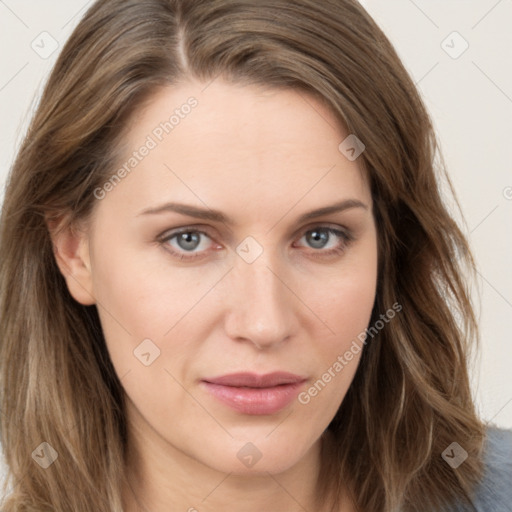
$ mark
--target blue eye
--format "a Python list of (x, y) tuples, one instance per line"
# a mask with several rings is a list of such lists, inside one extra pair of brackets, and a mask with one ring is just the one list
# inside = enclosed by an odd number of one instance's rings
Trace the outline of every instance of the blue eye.
[(201, 234), (194, 232), (187, 232), (176, 235), (177, 239), (177, 244), (183, 249), (187, 251), (196, 249), (200, 243)]
[[(206, 256), (208, 251), (208, 239), (212, 244), (212, 240), (208, 234), (202, 231), (189, 228), (182, 228), (181, 230), (173, 232), (161, 239), (160, 243), (166, 246), (167, 250), (176, 258), (189, 261)], [(347, 232), (327, 226), (317, 226), (312, 229), (307, 230), (299, 240), (305, 239), (308, 246), (313, 249), (310, 253), (315, 257), (328, 257), (343, 253), (353, 239), (351, 234)]]
[(306, 239), (306, 243), (315, 250), (311, 252), (314, 257), (329, 257), (342, 254), (347, 248), (354, 238), (350, 233), (334, 228), (326, 226), (318, 226), (305, 232), (305, 233), (301, 239)]
[[(194, 257), (197, 252), (196, 249), (200, 248), (202, 243), (202, 237), (209, 238), (207, 234), (201, 231), (194, 230), (188, 229), (190, 230), (185, 230), (172, 234), (164, 239), (163, 242), (174, 248), (172, 252), (177, 255), (180, 259), (184, 259)], [(186, 253), (191, 253), (193, 256), (189, 256), (179, 252), (183, 251)], [(175, 241), (175, 244), (172, 244), (171, 241)]]
[(304, 235), (308, 243), (312, 247), (316, 249), (324, 249), (328, 242), (333, 238), (332, 235), (335, 234), (338, 238), (344, 235), (343, 233), (337, 230), (330, 228), (323, 227), (319, 227), (309, 231)]

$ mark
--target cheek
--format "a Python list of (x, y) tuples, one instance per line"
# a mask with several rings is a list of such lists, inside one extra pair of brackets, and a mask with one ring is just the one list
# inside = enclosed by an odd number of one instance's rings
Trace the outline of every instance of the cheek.
[(323, 286), (313, 287), (311, 282), (303, 284), (305, 296), (312, 309), (323, 322), (316, 321), (316, 332), (310, 333), (316, 353), (316, 380), (303, 397), (302, 403), (306, 404), (314, 399), (315, 407), (320, 406), (328, 416), (335, 413), (351, 383), (357, 369), (365, 344), (365, 334), (369, 324), (374, 304), (377, 284), (377, 255), (376, 240), (372, 238), (349, 256), (337, 270), (332, 272), (329, 278), (322, 277), (317, 283)]
[(216, 277), (203, 270), (192, 271), (184, 267), (176, 267), (171, 264), (164, 250), (154, 246), (142, 250), (136, 246), (131, 246), (125, 239), (114, 242), (107, 240), (101, 255), (99, 252), (96, 257), (97, 264), (93, 273), (95, 297), (102, 309), (107, 323), (117, 322), (135, 337), (149, 337), (162, 338), (186, 313), (194, 307), (215, 281)]
[[(145, 416), (168, 421), (172, 419), (172, 410), (177, 409), (188, 415), (200, 415), (193, 402), (186, 396), (178, 383), (184, 381), (184, 374), (196, 350), (197, 326), (190, 325), (189, 316), (196, 318), (194, 308), (211, 287), (210, 280), (216, 281), (215, 276), (199, 280), (191, 278), (190, 273), (163, 264), (165, 256), (151, 262), (143, 251), (126, 249), (122, 251), (112, 249), (96, 268), (94, 285), (98, 303), (98, 309), (107, 347), (112, 363), (128, 397)], [(171, 401), (174, 406), (171, 411), (168, 406)], [(193, 333), (191, 327), (196, 329)]]
[(314, 369), (314, 376), (309, 385), (298, 397), (299, 408), (310, 415), (314, 415), (318, 424), (326, 426), (336, 414), (351, 384), (359, 364), (365, 343), (365, 332), (371, 316), (376, 288), (376, 277), (371, 271), (363, 276), (355, 272), (352, 276), (342, 276), (332, 282), (328, 292), (319, 297), (317, 302), (319, 315), (329, 327), (329, 331), (323, 325), (317, 329), (317, 335), (311, 334), (315, 353), (310, 359), (315, 360)]
[(99, 236), (95, 241), (95, 251), (93, 263), (93, 285), (99, 313), (109, 352), (119, 374), (140, 367), (133, 351), (145, 340), (151, 340), (157, 348), (162, 349), (164, 337), (196, 303), (206, 285), (185, 279), (186, 274), (178, 271), (170, 272), (169, 265), (164, 266), (165, 259), (161, 255), (156, 259), (152, 255), (159, 252), (154, 248), (150, 251), (143, 251), (136, 247), (132, 247), (118, 236)]
[(377, 282), (377, 256), (376, 243), (374, 239), (369, 239), (367, 243), (361, 246), (357, 252), (347, 254), (347, 258), (337, 270), (333, 270), (328, 277), (323, 277), (316, 282), (320, 285), (314, 288), (311, 283), (304, 283), (304, 293), (319, 316), (325, 322), (321, 329), (328, 334), (323, 345), (325, 354), (332, 356), (332, 352), (344, 349), (366, 329), (369, 323), (375, 299)]
[[(334, 372), (338, 374), (343, 370), (343, 378), (336, 379), (340, 387), (347, 387), (356, 371), (364, 344), (364, 334), (370, 320), (375, 294), (375, 284), (373, 280), (356, 281), (340, 279), (339, 286), (331, 286), (331, 300), (324, 300), (324, 306), (321, 317), (326, 319), (325, 323), (329, 326), (329, 330), (323, 328), (324, 336), (313, 337), (317, 342), (318, 359), (320, 363), (317, 369), (319, 377), (326, 372)], [(327, 375), (324, 380), (331, 381)], [(339, 366), (340, 360), (343, 368)]]

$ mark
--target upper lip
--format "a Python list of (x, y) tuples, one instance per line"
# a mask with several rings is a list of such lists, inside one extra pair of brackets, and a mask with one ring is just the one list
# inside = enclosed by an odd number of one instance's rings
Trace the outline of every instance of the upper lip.
[(287, 372), (278, 371), (261, 375), (253, 373), (234, 373), (218, 377), (202, 379), (203, 381), (214, 384), (236, 387), (246, 387), (261, 388), (272, 387), (285, 384), (295, 384), (307, 380), (303, 377)]

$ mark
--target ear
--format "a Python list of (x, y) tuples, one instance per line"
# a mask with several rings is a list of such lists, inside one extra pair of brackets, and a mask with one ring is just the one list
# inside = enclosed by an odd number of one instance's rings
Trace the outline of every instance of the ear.
[(89, 249), (89, 244), (88, 233), (74, 224), (70, 224), (65, 218), (58, 221), (52, 220), (47, 220), (47, 224), (52, 242), (54, 255), (58, 266), (66, 281), (69, 292), (76, 301), (84, 305), (91, 305), (96, 303), (93, 291)]

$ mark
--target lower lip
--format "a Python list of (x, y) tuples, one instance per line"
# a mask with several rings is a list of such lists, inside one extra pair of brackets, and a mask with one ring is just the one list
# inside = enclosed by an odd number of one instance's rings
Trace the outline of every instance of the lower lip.
[(233, 409), (244, 414), (253, 415), (268, 415), (276, 413), (288, 406), (296, 397), (304, 381), (265, 388), (234, 387), (230, 386), (215, 384), (204, 381), (201, 382), (209, 393), (228, 406)]

